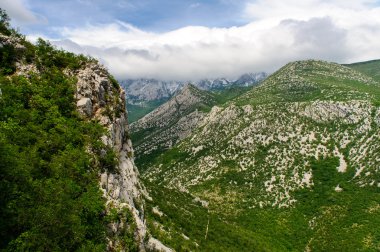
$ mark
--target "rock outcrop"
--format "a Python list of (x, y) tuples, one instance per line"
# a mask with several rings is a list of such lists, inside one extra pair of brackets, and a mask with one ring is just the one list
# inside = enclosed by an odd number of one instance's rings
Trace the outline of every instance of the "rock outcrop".
[[(149, 198), (144, 188), (139, 179), (139, 173), (134, 163), (132, 144), (128, 134), (127, 114), (125, 108), (125, 92), (109, 75), (105, 68), (96, 63), (88, 63), (85, 67), (72, 74), (78, 78), (76, 93), (77, 105), (78, 110), (84, 118), (97, 121), (107, 129), (107, 134), (101, 138), (104, 144), (113, 148), (118, 158), (118, 164), (114, 172), (106, 171), (100, 174), (100, 186), (107, 201), (107, 209), (111, 208), (116, 209), (121, 212), (126, 208), (131, 212), (137, 229), (135, 237), (139, 244), (139, 250), (144, 251), (146, 246), (154, 248), (158, 247), (160, 251), (171, 251), (154, 238), (147, 239), (147, 231), (144, 218), (144, 198)], [(121, 251), (125, 250), (117, 237), (119, 232), (124, 228), (127, 223), (117, 222), (110, 225), (108, 237), (109, 241), (108, 245), (108, 249)], [(144, 243), (144, 239), (149, 241)]]

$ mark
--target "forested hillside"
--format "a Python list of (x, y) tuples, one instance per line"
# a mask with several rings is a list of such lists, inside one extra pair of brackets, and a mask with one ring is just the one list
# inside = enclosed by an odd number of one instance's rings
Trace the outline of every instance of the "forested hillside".
[[(106, 200), (99, 186), (99, 174), (103, 172), (113, 173), (117, 167), (116, 154), (112, 147), (102, 142), (101, 137), (107, 133), (107, 129), (94, 120), (90, 120), (77, 111), (76, 86), (78, 79), (75, 74), (89, 64), (96, 64), (95, 60), (81, 55), (77, 56), (71, 53), (56, 49), (47, 42), (40, 39), (36, 45), (31, 44), (20, 34), (9, 26), (9, 19), (6, 13), (1, 8), (0, 34), (0, 188), (1, 192), (0, 207), (0, 251), (105, 251), (110, 236), (108, 226), (122, 217), (126, 219), (126, 226), (120, 239), (129, 250), (137, 250), (137, 245), (134, 240), (134, 221), (130, 212), (125, 210), (124, 216), (119, 212), (106, 206)], [(109, 117), (114, 113), (124, 113), (125, 111), (109, 111)], [(119, 86), (115, 81), (114, 90), (118, 92)]]

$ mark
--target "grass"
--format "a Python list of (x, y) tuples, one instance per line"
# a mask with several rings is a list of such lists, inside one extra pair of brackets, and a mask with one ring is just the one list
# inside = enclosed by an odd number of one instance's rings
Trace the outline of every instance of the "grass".
[(350, 64), (345, 65), (349, 67), (365, 74), (372, 77), (373, 78), (378, 81), (380, 81), (380, 60), (373, 60), (369, 61), (356, 63)]
[(132, 123), (138, 120), (158, 107), (167, 101), (169, 99), (160, 99), (162, 100), (157, 100), (144, 102), (140, 105), (130, 104), (127, 105), (128, 117), (128, 122), (131, 123)]

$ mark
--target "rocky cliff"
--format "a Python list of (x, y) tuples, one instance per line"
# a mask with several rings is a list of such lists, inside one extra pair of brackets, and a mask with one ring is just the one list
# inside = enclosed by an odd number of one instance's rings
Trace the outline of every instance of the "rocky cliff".
[[(140, 246), (144, 246), (142, 242), (146, 234), (146, 228), (144, 224), (144, 211), (142, 194), (144, 194), (144, 189), (139, 180), (139, 174), (133, 160), (133, 151), (131, 142), (128, 136), (128, 130), (127, 117), (125, 107), (125, 93), (109, 75), (105, 68), (95, 63), (88, 63), (82, 68), (70, 74), (77, 77), (76, 96), (78, 109), (83, 116), (88, 119), (98, 121), (101, 125), (107, 129), (107, 134), (102, 137), (103, 143), (113, 148), (118, 158), (118, 163), (116, 168), (116, 172), (111, 173), (107, 171), (100, 174), (100, 185), (107, 200), (107, 206), (115, 208), (121, 211), (126, 206), (132, 213), (137, 226), (137, 237), (140, 242)], [(123, 226), (123, 223), (115, 223), (110, 227), (112, 236), (116, 237), (118, 233)], [(119, 247), (118, 240), (111, 238), (109, 246), (113, 248)]]
[[(96, 63), (90, 63), (77, 71), (71, 74), (77, 77), (76, 96), (78, 109), (83, 116), (88, 119), (98, 121), (101, 125), (107, 129), (107, 133), (101, 138), (104, 144), (113, 148), (118, 159), (118, 163), (114, 172), (105, 171), (100, 174), (100, 185), (107, 200), (107, 205), (108, 209), (117, 209), (120, 213), (126, 208), (132, 212), (133, 218), (136, 224), (136, 238), (139, 243), (140, 250), (145, 250), (145, 248), (156, 249), (162, 251), (171, 251), (157, 240), (148, 236), (144, 216), (144, 199), (149, 197), (139, 178), (139, 172), (134, 163), (134, 153), (131, 140), (129, 134), (125, 104), (125, 92), (109, 74), (105, 68)], [(109, 228), (109, 249), (124, 250), (118, 236), (122, 232), (125, 225), (122, 221), (112, 223)]]

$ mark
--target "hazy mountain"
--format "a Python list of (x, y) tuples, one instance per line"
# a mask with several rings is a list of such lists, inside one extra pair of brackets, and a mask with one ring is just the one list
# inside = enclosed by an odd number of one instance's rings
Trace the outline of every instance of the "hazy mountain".
[(241, 87), (255, 86), (267, 77), (266, 73), (261, 72), (259, 73), (251, 73), (243, 75), (236, 80), (229, 80), (225, 78), (205, 79), (196, 82), (184, 81), (162, 81), (154, 79), (148, 79), (124, 80), (120, 82), (126, 91), (127, 103), (132, 106), (128, 106), (129, 118), (129, 122), (134, 122), (168, 100), (187, 84), (191, 84), (202, 90), (222, 90), (236, 86)]
[(257, 73), (248, 73), (243, 75), (236, 80), (229, 80), (225, 78), (208, 79), (204, 79), (199, 81), (194, 82), (190, 81), (162, 81), (154, 79), (139, 79), (131, 80), (133, 79), (124, 80), (120, 81), (121, 85), (125, 88), (127, 97), (127, 101), (131, 104), (135, 104), (140, 102), (145, 101), (159, 100), (164, 98), (168, 98), (175, 94), (178, 90), (182, 89), (185, 85), (189, 83), (201, 89), (206, 90), (213, 90), (224, 89), (228, 87), (235, 86), (253, 86), (266, 78), (267, 74), (263, 72)]
[(232, 83), (236, 86), (244, 86), (246, 87), (251, 86), (258, 83), (262, 81), (269, 76), (267, 75), (269, 74), (262, 72), (260, 73), (248, 73), (244, 74)]

